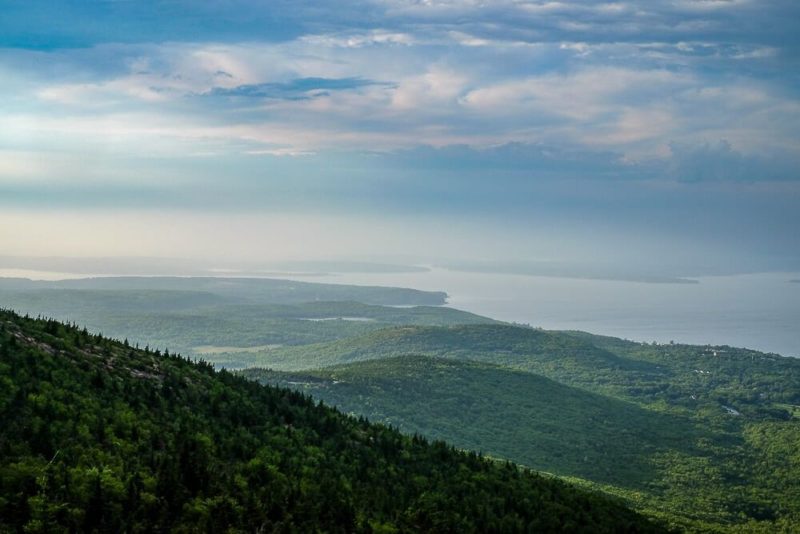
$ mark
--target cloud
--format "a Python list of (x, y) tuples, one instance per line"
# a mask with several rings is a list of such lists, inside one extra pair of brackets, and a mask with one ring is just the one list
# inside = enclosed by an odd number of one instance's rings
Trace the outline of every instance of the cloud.
[[(670, 143), (725, 139), (738, 151), (798, 153), (800, 106), (789, 88), (776, 79), (709, 75), (702, 69), (657, 65), (619, 66), (605, 59), (612, 51), (629, 53), (627, 45), (588, 53), (592, 46), (554, 45), (525, 49), (489, 45), (464, 49), (447, 45), (448, 55), (428, 53), (443, 45), (405, 46), (400, 52), (388, 43), (369, 49), (347, 48), (334, 52), (328, 46), (301, 39), (279, 44), (172, 44), (124, 49), (117, 45), (80, 52), (80, 57), (100, 65), (111, 54), (123, 56), (126, 68), (99, 70), (92, 80), (65, 83), (42, 76), (17, 76), (7, 95), (16, 99), (22, 112), (5, 111), (0, 139), (22, 150), (59, 146), (71, 150), (90, 141), (118, 150), (180, 156), (191, 154), (250, 154), (277, 150), (287, 153), (305, 153), (331, 149), (357, 151), (361, 149), (396, 150), (422, 145), (441, 146), (464, 144), (479, 148), (512, 143), (559, 145), (612, 151), (631, 161), (668, 155)], [(525, 59), (536, 59), (532, 68)]]
[[(136, 198), (150, 199), (161, 184), (177, 184), (164, 201), (206, 207), (217, 199), (254, 206), (269, 196), (292, 203), (309, 191), (319, 197), (341, 187), (341, 197), (371, 199), (384, 180), (405, 199), (447, 189), (473, 207), (492, 193), (485, 175), (509, 188), (505, 198), (531, 191), (532, 184), (555, 180), (628, 181), (685, 185), (793, 181), (792, 165), (800, 159), (800, 87), (796, 78), (800, 46), (791, 22), (800, 11), (796, 3), (635, 1), (441, 1), (363, 0), (286, 3), (279, 12), (258, 1), (69, 3), (59, 7), (59, 20), (50, 20), (51, 2), (13, 0), (0, 21), (0, 99), (0, 148), (10, 157), (0, 165), (0, 183), (13, 184), (15, 198), (35, 199), (44, 183), (71, 184), (74, 191), (122, 188)], [(211, 192), (185, 192), (186, 200), (177, 198), (185, 184), (201, 184)], [(111, 204), (124, 194), (115, 189), (97, 200)], [(219, 181), (244, 187), (239, 195), (214, 182)]]
[[(492, 185), (518, 179), (528, 181), (540, 179), (609, 177), (620, 178), (628, 176), (632, 168), (624, 162), (620, 154), (607, 151), (593, 151), (556, 145), (512, 143), (483, 148), (474, 148), (467, 145), (452, 145), (435, 148), (422, 146), (381, 154), (378, 158), (379, 164), (388, 168), (422, 170), (438, 172), (452, 172), (464, 180), (477, 180)], [(486, 182), (486, 175), (493, 172), (492, 183)]]
[(601, 67), (583, 69), (569, 73), (552, 73), (504, 82), (475, 89), (464, 96), (463, 101), (467, 106), (480, 111), (495, 113), (499, 110), (504, 113), (513, 115), (528, 111), (581, 120), (590, 120), (607, 113), (609, 104), (634, 106), (641, 102), (648, 102), (694, 83), (689, 77), (662, 69), (646, 70)]
[[(142, 0), (134, 2), (56, 2), (52, 0), (6, 0), (0, 28), (0, 248), (31, 253), (115, 253), (137, 241), (148, 254), (248, 254), (256, 249), (301, 254), (313, 245), (327, 252), (375, 249), (460, 254), (561, 255), (568, 241), (576, 255), (647, 249), (658, 263), (681, 247), (704, 256), (726, 247), (745, 258), (797, 256), (800, 202), (800, 79), (799, 3), (795, 1), (585, 0), (299, 0), (274, 4), (256, 0)], [(492, 247), (497, 239), (508, 241), (502, 249)]]
[(353, 77), (347, 78), (323, 78), (311, 77), (309, 78), (299, 78), (283, 83), (268, 83), (244, 85), (228, 88), (215, 87), (204, 95), (209, 96), (263, 98), (305, 99), (315, 96), (327, 95), (329, 91), (353, 90), (372, 85), (382, 85), (378, 82)]
[(704, 182), (711, 181), (748, 182), (784, 180), (800, 181), (798, 162), (777, 159), (768, 159), (758, 156), (748, 156), (733, 149), (730, 143), (724, 140), (710, 143), (706, 142), (697, 145), (677, 142), (670, 144), (669, 174), (677, 180), (684, 182)]
[(408, 46), (418, 43), (417, 38), (411, 34), (402, 32), (395, 32), (382, 29), (374, 29), (366, 32), (360, 31), (346, 31), (335, 34), (311, 34), (300, 37), (300, 41), (316, 46), (347, 48), (358, 48), (375, 45), (403, 45)]

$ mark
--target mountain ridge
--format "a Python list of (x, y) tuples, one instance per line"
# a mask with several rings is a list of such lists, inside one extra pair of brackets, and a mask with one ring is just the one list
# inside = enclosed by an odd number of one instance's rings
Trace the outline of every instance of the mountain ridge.
[(157, 351), (143, 351), (52, 320), (30, 319), (0, 310), (0, 454), (0, 530), (50, 531), (57, 530), (141, 532), (168, 529), (175, 532), (206, 531), (305, 530), (384, 532), (411, 531), (517, 531), (658, 532), (664, 529), (607, 497), (577, 489), (563, 483), (416, 436), (403, 436), (391, 428), (344, 416), (292, 390), (265, 387), (213, 367)]
[[(277, 363), (272, 370), (247, 369), (242, 374), (269, 383), (278, 383), (303, 391), (352, 413), (390, 422), (407, 430), (443, 438), (564, 477), (578, 477), (594, 486), (626, 498), (631, 505), (693, 531), (793, 531), (800, 522), (800, 455), (785, 443), (800, 440), (800, 360), (731, 347), (645, 344), (578, 332), (549, 332), (510, 325), (465, 325), (449, 327), (408, 327), (379, 330), (354, 338), (313, 345), (280, 349), (268, 355), (264, 363)], [(413, 360), (451, 370), (442, 374), (402, 363)], [(586, 414), (609, 425), (607, 430), (592, 425)], [(537, 391), (537, 384), (559, 384), (559, 388)], [(595, 460), (599, 469), (581, 463)], [(468, 412), (477, 424), (465, 420)]]

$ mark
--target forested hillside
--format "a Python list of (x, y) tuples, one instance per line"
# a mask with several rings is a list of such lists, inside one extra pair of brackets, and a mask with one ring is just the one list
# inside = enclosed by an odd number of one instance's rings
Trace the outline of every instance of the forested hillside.
[(465, 449), (486, 451), (504, 458), (512, 458), (533, 468), (620, 485), (632, 484), (643, 490), (655, 474), (647, 456), (676, 447), (680, 441), (697, 439), (693, 425), (668, 414), (656, 414), (632, 403), (574, 388), (534, 374), (479, 362), (409, 355), (360, 362), (313, 371), (290, 373), (248, 370), (245, 375), (267, 382), (298, 388), (344, 410), (398, 426), (404, 431), (447, 440)]
[(419, 432), (563, 476), (579, 478), (594, 486), (625, 497), (632, 505), (673, 522), (677, 526), (697, 530), (738, 529), (795, 532), (800, 524), (800, 376), (799, 360), (730, 347), (645, 344), (575, 332), (552, 332), (508, 325), (460, 325), (448, 327), (412, 327), (392, 328), (329, 343), (279, 349), (263, 357), (262, 363), (274, 370), (247, 370), (246, 375), (267, 383), (282, 384), (311, 394), (347, 411), (391, 423), (408, 432)]
[(456, 324), (445, 327), (408, 325), (371, 332), (359, 336), (313, 345), (289, 347), (263, 355), (262, 366), (280, 370), (300, 370), (407, 354), (423, 354), (481, 361), (577, 379), (588, 368), (600, 373), (607, 369), (618, 371), (648, 372), (654, 370), (655, 366), (621, 358), (590, 343), (562, 333), (505, 324), (485, 324)]
[(609, 498), (472, 453), (461, 452), (444, 443), (401, 434), (388, 427), (345, 416), (297, 392), (262, 385), (177, 356), (136, 349), (57, 322), (22, 318), (10, 312), (0, 312), (0, 531), (25, 532), (82, 531), (87, 532), (261, 532), (364, 531), (512, 532), (517, 531), (656, 532), (661, 528)]

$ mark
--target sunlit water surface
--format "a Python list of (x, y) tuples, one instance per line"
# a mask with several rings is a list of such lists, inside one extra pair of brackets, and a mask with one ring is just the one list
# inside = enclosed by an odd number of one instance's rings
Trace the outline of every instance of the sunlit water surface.
[(450, 306), (501, 320), (524, 323), (549, 329), (575, 329), (640, 341), (675, 342), (698, 344), (722, 344), (751, 348), (795, 357), (800, 356), (800, 284), (789, 281), (800, 278), (799, 273), (767, 273), (697, 278), (699, 284), (667, 284), (500, 274), (468, 273), (434, 269), (424, 273), (368, 274), (346, 273), (317, 277), (313, 281), (367, 285), (389, 285), (448, 292)]

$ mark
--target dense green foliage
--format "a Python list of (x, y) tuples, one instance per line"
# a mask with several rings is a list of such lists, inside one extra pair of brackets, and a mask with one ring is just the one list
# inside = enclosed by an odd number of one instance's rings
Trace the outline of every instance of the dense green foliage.
[(512, 458), (533, 468), (615, 484), (634, 485), (643, 490), (655, 474), (647, 456), (670, 450), (681, 441), (696, 438), (694, 429), (684, 421), (667, 414), (655, 414), (634, 404), (567, 386), (537, 375), (488, 364), (422, 356), (401, 356), (392, 358), (366, 361), (304, 373), (286, 373), (252, 369), (245, 372), (246, 376), (282, 386), (295, 387), (342, 409), (397, 426), (403, 431), (447, 440), (462, 448), (487, 451), (504, 458)]
[(415, 436), (405, 436), (388, 427), (345, 416), (292, 390), (267, 387), (183, 358), (133, 348), (57, 322), (22, 318), (9, 312), (0, 312), (0, 530), (34, 532), (73, 531), (145, 532), (346, 531), (385, 532), (426, 530), (444, 532), (531, 531), (646, 532), (660, 529), (614, 501), (523, 470)]
[(650, 366), (655, 372), (651, 376), (634, 375), (635, 380), (622, 376), (615, 377), (611, 384), (619, 394), (648, 403), (663, 402), (675, 407), (681, 406), (694, 410), (717, 412), (720, 405), (727, 405), (746, 415), (758, 418), (790, 419), (791, 415), (784, 404), (800, 405), (800, 359), (783, 357), (751, 350), (726, 346), (700, 346), (681, 344), (645, 344), (579, 332), (569, 332), (571, 336), (613, 353), (627, 360)]
[[(679, 345), (650, 345), (579, 333), (550, 332), (507, 325), (474, 325), (470, 326), (390, 328), (354, 338), (315, 345), (284, 348), (263, 356), (265, 365), (290, 372), (249, 370), (249, 376), (298, 388), (350, 411), (515, 461), (563, 476), (576, 477), (621, 496), (650, 513), (666, 515), (681, 525), (697, 529), (739, 525), (754, 528), (794, 530), (800, 528), (800, 448), (787, 445), (800, 443), (800, 419), (792, 415), (800, 404), (800, 361), (738, 348)], [(401, 357), (410, 354), (448, 359), (441, 364), (419, 357)], [(467, 424), (467, 414), (479, 424)]]
[(625, 371), (640, 370), (645, 373), (655, 366), (623, 359), (591, 344), (561, 333), (504, 324), (457, 325), (446, 328), (406, 326), (371, 332), (362, 336), (313, 345), (290, 347), (265, 354), (260, 363), (265, 367), (281, 370), (297, 370), (324, 367), (357, 361), (383, 358), (408, 354), (421, 354), (482, 361), (559, 377), (572, 378), (577, 368), (602, 372), (606, 369)]

